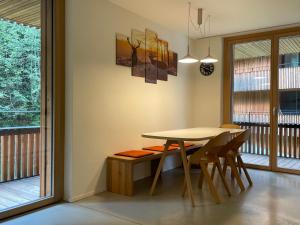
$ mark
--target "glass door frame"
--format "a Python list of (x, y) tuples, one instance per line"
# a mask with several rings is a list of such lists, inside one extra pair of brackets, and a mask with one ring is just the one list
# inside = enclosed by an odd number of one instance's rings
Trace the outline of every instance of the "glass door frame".
[[(234, 56), (233, 54), (235, 45), (249, 42), (269, 40), (271, 41), (271, 57), (272, 55), (273, 36), (271, 34), (263, 32), (265, 33), (244, 35), (231, 37), (224, 39), (224, 48), (223, 57), (224, 61), (223, 66), (223, 74), (224, 72), (223, 81), (223, 123), (232, 123), (233, 96), (233, 78), (234, 78), (233, 74), (234, 70), (233, 66)], [(261, 165), (247, 164), (248, 167), (266, 170), (271, 170), (271, 153), (269, 157), (269, 166)], [(271, 108), (271, 86), (270, 89), (270, 96), (269, 100), (270, 104), (270, 110)], [(272, 148), (273, 150), (271, 139), (270, 142), (270, 152), (272, 152)], [(272, 78), (272, 69), (269, 69), (271, 73), (270, 75)], [(272, 60), (271, 61), (271, 68), (272, 68)]]
[(51, 148), (51, 165), (50, 169), (52, 176), (49, 186), (51, 187), (51, 196), (42, 198), (42, 199), (22, 205), (19, 207), (9, 209), (0, 213), (0, 219), (2, 219), (23, 213), (35, 209), (60, 201), (63, 197), (63, 190), (64, 178), (63, 174), (64, 162), (64, 120), (65, 122), (64, 114), (65, 100), (64, 102), (65, 90), (65, 22), (65, 0), (41, 0), (41, 36), (42, 40), (41, 67), (41, 79), (42, 91), (41, 96), (42, 108), (44, 103), (51, 106), (51, 112), (46, 111), (45, 116), (48, 124), (44, 128), (42, 123), (41, 126), (41, 131), (48, 133), (51, 140), (51, 145), (45, 144), (43, 148), (47, 149)]
[(272, 171), (289, 173), (296, 174), (300, 175), (300, 170), (291, 169), (278, 167), (277, 158), (277, 148), (278, 126), (278, 122), (279, 94), (279, 44), (280, 38), (290, 37), (295, 36), (299, 36), (300, 34), (300, 27), (296, 27), (298, 28), (284, 29), (286, 30), (280, 30), (274, 33), (274, 47), (273, 45), (274, 50), (273, 59), (274, 63), (272, 84), (273, 86), (272, 93), (273, 103), (272, 101), (273, 125), (273, 130), (272, 135), (274, 140), (272, 141), (274, 146), (275, 146), (274, 150), (272, 153)]
[(289, 28), (277, 30), (273, 30), (264, 32), (247, 34), (243, 35), (233, 36), (224, 38), (223, 49), (223, 123), (232, 123), (232, 109), (233, 103), (232, 99), (233, 85), (233, 48), (235, 44), (257, 41), (267, 40), (271, 40), (271, 68), (270, 105), (270, 145), (269, 166), (267, 166), (248, 164), (247, 166), (251, 168), (267, 170), (279, 172), (285, 172), (289, 173), (300, 174), (300, 171), (297, 171), (288, 169), (278, 168), (277, 163), (277, 127), (278, 123), (277, 118), (278, 96), (278, 72), (279, 52), (278, 54), (279, 46), (279, 41), (280, 37), (292, 36), (295, 35), (300, 34), (300, 27), (292, 27), (294, 28)]

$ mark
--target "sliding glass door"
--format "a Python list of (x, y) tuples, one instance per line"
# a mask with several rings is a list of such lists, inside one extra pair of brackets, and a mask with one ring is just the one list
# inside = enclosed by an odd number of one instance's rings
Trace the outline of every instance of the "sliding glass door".
[(278, 42), (278, 55), (277, 76), (278, 92), (277, 105), (273, 107), (277, 117), (277, 133), (276, 137), (277, 149), (277, 168), (280, 170), (300, 171), (300, 93), (300, 32), (298, 35), (288, 36), (280, 36), (274, 40)]
[(0, 125), (1, 158), (0, 197), (0, 211), (4, 211), (34, 202), (46, 197), (51, 196), (51, 170), (46, 169), (52, 167), (52, 149), (51, 142), (52, 137), (45, 131), (52, 129), (51, 124), (47, 121), (51, 116), (52, 109), (50, 104), (45, 103), (45, 88), (51, 88), (52, 83), (46, 83), (46, 77), (41, 73), (42, 51), (42, 29), (41, 0), (33, 0), (31, 1), (8, 1), (2, 4), (0, 10), (0, 77), (1, 81), (0, 104), (0, 116), (1, 120)]
[(61, 53), (65, 47), (56, 40), (63, 42), (63, 29), (56, 25), (57, 20), (64, 24), (62, 14), (64, 1), (58, 0), (27, 0), (23, 1), (2, 1), (0, 7), (0, 140), (0, 219), (36, 208), (56, 201), (61, 198), (62, 183), (61, 179), (63, 146), (63, 103), (63, 72), (62, 66), (64, 57)]
[(243, 128), (247, 128), (251, 129), (251, 135), (250, 139), (242, 148), (243, 155), (242, 156), (245, 163), (258, 165), (261, 166), (269, 166), (270, 144), (269, 136), (270, 132), (270, 89), (271, 67), (271, 39), (267, 39), (263, 40), (255, 41), (233, 44), (233, 76), (232, 83), (233, 87), (232, 92), (232, 122), (238, 124)]
[(238, 124), (243, 128), (251, 129), (251, 136), (248, 142), (241, 148), (243, 160), (251, 167), (266, 169), (277, 171), (290, 172), (300, 174), (300, 28), (291, 28), (289, 29), (225, 38), (224, 45), (224, 122), (228, 123), (232, 122)]

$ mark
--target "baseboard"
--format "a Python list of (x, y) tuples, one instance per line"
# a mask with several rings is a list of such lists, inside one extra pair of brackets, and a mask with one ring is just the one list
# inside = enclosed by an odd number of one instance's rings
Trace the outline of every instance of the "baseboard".
[(72, 197), (71, 197), (67, 199), (65, 199), (65, 201), (70, 202), (70, 203), (78, 201), (88, 197), (90, 197), (97, 194), (101, 192), (102, 191), (92, 191), (82, 194)]

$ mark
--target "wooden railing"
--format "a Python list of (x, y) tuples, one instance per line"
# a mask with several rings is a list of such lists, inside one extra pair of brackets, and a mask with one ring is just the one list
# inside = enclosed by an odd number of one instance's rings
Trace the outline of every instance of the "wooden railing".
[(10, 181), (23, 178), (28, 177), (36, 176), (40, 174), (40, 127), (23, 127), (21, 128), (6, 128), (0, 129), (0, 152), (1, 156), (0, 167), (0, 182)]
[[(251, 129), (251, 136), (247, 143), (244, 144), (241, 150), (243, 153), (247, 153), (260, 155), (264, 155), (268, 156), (270, 153), (270, 125), (266, 123), (259, 123), (237, 122), (241, 127), (245, 129)], [(300, 159), (300, 125), (294, 124), (278, 124), (277, 149), (277, 156), (282, 157)]]
[(244, 153), (256, 154), (261, 155), (269, 155), (270, 151), (270, 125), (265, 123), (257, 123), (241, 122), (236, 123), (238, 124), (244, 129), (250, 129), (251, 131), (251, 135), (248, 141), (242, 147), (241, 151)]
[[(269, 123), (270, 119), (270, 113), (268, 112), (234, 112), (233, 115), (233, 120), (239, 123), (246, 123), (244, 122), (250, 123), (261, 124), (261, 123), (265, 124)], [(300, 114), (298, 114), (294, 112), (285, 112), (284, 114), (280, 112), (279, 111), (278, 118), (278, 123), (282, 125), (285, 124), (285, 125), (296, 124), (300, 124)]]

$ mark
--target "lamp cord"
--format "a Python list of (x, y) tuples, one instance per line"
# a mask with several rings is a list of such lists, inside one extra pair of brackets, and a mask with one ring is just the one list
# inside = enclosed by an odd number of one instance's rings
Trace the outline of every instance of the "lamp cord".
[[(208, 15), (205, 19), (203, 23), (203, 36), (204, 38), (208, 37), (208, 56), (210, 56), (210, 41), (211, 41), (209, 37), (211, 30), (211, 15)], [(190, 14), (191, 8), (191, 2), (188, 2), (188, 21), (188, 54), (190, 54), (190, 22), (196, 31), (200, 31), (201, 36), (202, 34), (202, 32), (201, 25), (196, 26), (192, 19)], [(207, 27), (207, 22), (208, 24), (208, 30)]]
[[(208, 36), (210, 34), (210, 20), (211, 16), (209, 14), (208, 16)], [(208, 53), (210, 57), (210, 38), (208, 37), (208, 43), (209, 41), (208, 46)]]
[(190, 54), (190, 34), (189, 36), (190, 28), (190, 14), (191, 2), (188, 2), (189, 7), (188, 10), (188, 54)]

